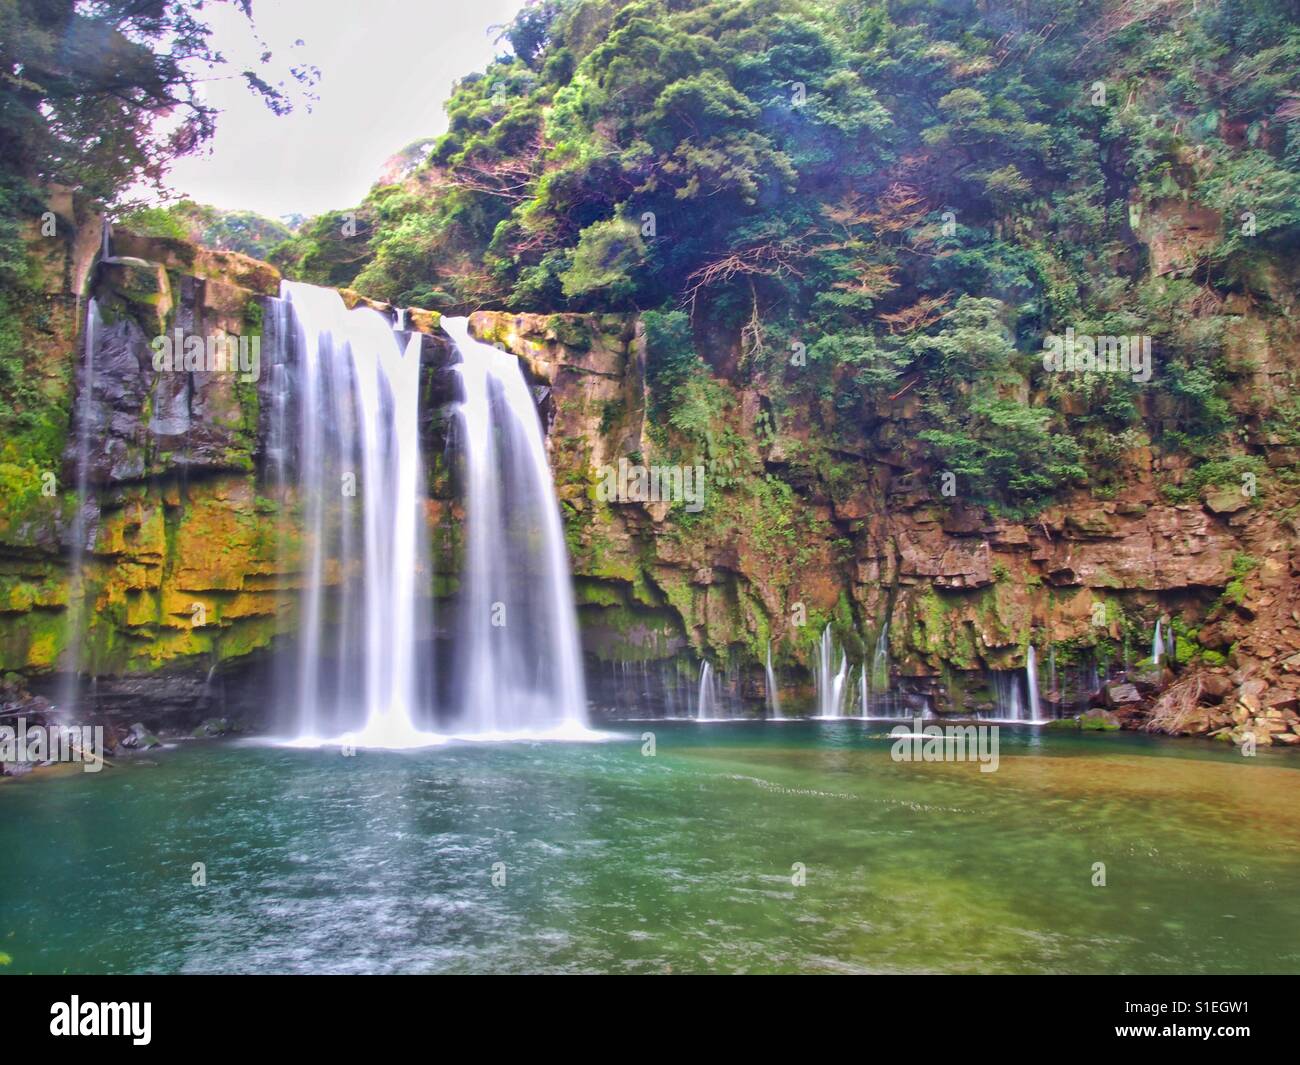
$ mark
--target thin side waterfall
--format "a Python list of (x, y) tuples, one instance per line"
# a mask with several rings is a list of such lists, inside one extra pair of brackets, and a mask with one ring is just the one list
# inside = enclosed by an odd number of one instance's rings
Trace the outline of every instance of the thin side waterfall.
[(1152, 659), (1154, 664), (1158, 665), (1164, 648), (1161, 633), (1161, 621), (1157, 618), (1152, 644)]
[(1025, 707), (1021, 683), (1021, 674), (1017, 671), (994, 671), (992, 675), (996, 702), (996, 708), (992, 715), (988, 715), (991, 720), (1012, 722), (1025, 720)]
[(1026, 678), (1028, 698), (1029, 721), (1038, 722), (1043, 720), (1039, 695), (1039, 688), (1035, 649), (1033, 645), (1028, 645), (1026, 659)]
[(817, 699), (817, 716), (824, 718), (837, 718), (845, 716), (844, 698), (846, 693), (846, 681), (848, 669), (847, 654), (841, 650), (839, 668), (832, 673), (836, 648), (829, 623), (823, 631), (816, 653), (816, 670), (814, 675)]
[(368, 308), (347, 309), (337, 291), (284, 281), (280, 290), (288, 320), (282, 340), (293, 345), (296, 360), (276, 356), (275, 364), (295, 362), (298, 423), (295, 497), (302, 516), (303, 545), (298, 654), (294, 680), (294, 737), (307, 746), (335, 739), (359, 746), (398, 748), (428, 745), (442, 738), (422, 726), (431, 723), (419, 709), (415, 654), (416, 590), (429, 576), (427, 549), (420, 523), (424, 482), (418, 435), (419, 336), (404, 344), (385, 316)]
[(765, 669), (765, 680), (768, 716), (775, 719), (782, 718), (779, 690), (772, 662), (771, 649), (771, 643), (769, 639), (767, 646), (767, 651)]
[(887, 619), (880, 628), (874, 650), (871, 672), (871, 687), (878, 692), (884, 692), (889, 690), (889, 670), (888, 647), (889, 623)]
[(268, 300), (267, 313), (264, 318), (264, 364), (268, 380), (267, 392), (270, 404), (269, 428), (266, 448), (271, 478), (279, 499), (284, 500), (295, 446), (294, 434), (290, 419), (293, 394), (292, 369), (289, 362), (294, 331), (288, 301), (283, 299)]
[(1032, 723), (1042, 723), (1047, 719), (1042, 712), (1037, 671), (1036, 650), (1031, 644), (1027, 649), (1024, 671), (1015, 670), (993, 671), (992, 676), (997, 707), (991, 715), (983, 714), (979, 716), (998, 721)]
[(458, 623), (455, 682), (461, 729), (471, 734), (493, 736), (587, 733), (587, 708), (576, 615), (563, 530), (534, 396), (514, 355), (470, 338), (466, 318), (442, 319), (443, 328), (454, 340), (462, 361), (458, 365), (464, 396), (456, 417), (464, 468), (466, 515), (464, 570)]
[[(77, 415), (76, 507), (70, 532), (69, 581), (69, 607), (66, 620), (67, 634), (64, 655), (64, 674), (59, 695), (59, 706), (69, 711), (76, 703), (81, 654), (82, 631), (84, 627), (86, 590), (83, 572), (88, 531), (86, 517), (88, 498), (90, 453), (94, 430), (95, 350), (99, 325), (97, 301), (92, 298), (88, 302), (84, 330), (83, 361)], [(102, 239), (107, 249), (108, 232), (106, 222)]]
[(911, 720), (915, 712), (908, 708), (899, 694), (891, 691), (889, 661), (889, 623), (887, 618), (879, 628), (868, 669), (868, 662), (864, 660), (861, 699), (864, 717), (882, 720)]
[(696, 719), (702, 721), (718, 720), (719, 716), (718, 709), (719, 700), (716, 686), (716, 679), (711, 664), (705, 661), (701, 667), (697, 699)]

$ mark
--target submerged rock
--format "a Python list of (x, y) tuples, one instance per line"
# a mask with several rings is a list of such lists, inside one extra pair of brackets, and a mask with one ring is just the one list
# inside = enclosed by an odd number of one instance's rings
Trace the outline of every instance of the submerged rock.
[(132, 725), (128, 733), (121, 741), (121, 746), (130, 750), (144, 750), (161, 747), (162, 743), (157, 736), (150, 732), (144, 724), (138, 722)]
[(228, 718), (220, 717), (205, 720), (192, 731), (192, 738), (207, 738), (223, 736), (240, 731), (239, 727)]

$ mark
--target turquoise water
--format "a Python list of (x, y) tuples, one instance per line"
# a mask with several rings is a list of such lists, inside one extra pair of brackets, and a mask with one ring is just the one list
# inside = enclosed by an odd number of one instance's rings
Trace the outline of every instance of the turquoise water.
[[(1003, 730), (999, 770), (981, 774), (972, 763), (896, 763), (879, 723), (699, 724), (659, 723), (619, 728), (608, 743), (461, 745), (404, 753), (291, 750), (239, 742), (194, 743), (95, 775), (32, 776), (0, 785), (0, 964), (0, 972), (1031, 972), (1300, 972), (1300, 927), (1293, 915), (1300, 874), (1300, 758), (1269, 750), (1252, 759), (1199, 742)], [(1095, 862), (1105, 862), (1107, 886), (1092, 886)], [(206, 864), (206, 887), (191, 884), (196, 861)], [(644, 731), (656, 734), (655, 756), (643, 755)], [(792, 884), (796, 862), (806, 869), (803, 885)]]

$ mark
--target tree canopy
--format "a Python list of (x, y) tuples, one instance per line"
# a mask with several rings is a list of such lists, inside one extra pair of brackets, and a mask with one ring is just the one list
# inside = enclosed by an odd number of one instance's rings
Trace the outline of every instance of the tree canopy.
[[(819, 395), (830, 425), (869, 426), (873, 404), (901, 392), (922, 402), (918, 433), (935, 463), (961, 462), (986, 502), (1029, 511), (1076, 484), (1104, 492), (1117, 455), (1140, 442), (1140, 386), (1116, 375), (1046, 376), (1033, 367), (1045, 333), (1071, 326), (1083, 333), (1155, 335), (1174, 409), (1158, 429), (1194, 454), (1223, 447), (1223, 358), (1194, 302), (1244, 286), (1300, 233), (1300, 34), (1294, 4), (1279, 0), (1040, 0), (548, 0), (530, 3), (502, 36), (513, 52), (457, 85), (448, 105), (449, 126), (422, 167), (401, 182), (376, 188), (360, 210), (370, 229), (353, 284), (374, 297), (447, 310), (659, 310), (687, 315), (698, 335), (736, 338), (742, 372), (776, 389)], [(1146, 272), (1141, 210), (1203, 208), (1220, 219), (1214, 242), (1159, 280)], [(808, 373), (792, 374), (786, 364), (792, 342), (808, 347)], [(1008, 473), (1010, 455), (1044, 457), (1032, 476)], [(999, 358), (974, 366), (963, 356), (977, 350)]]

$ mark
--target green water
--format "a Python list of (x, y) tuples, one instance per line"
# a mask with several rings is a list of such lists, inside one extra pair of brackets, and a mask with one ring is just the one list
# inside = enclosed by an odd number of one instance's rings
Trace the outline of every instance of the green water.
[[(193, 744), (159, 754), (154, 763), (0, 784), (0, 953), (2, 972), (482, 972), (1292, 972), (1300, 971), (1300, 925), (1293, 914), (1300, 881), (1300, 758), (1267, 750), (1253, 760), (1198, 742), (1003, 731), (999, 771), (982, 775), (972, 763), (895, 763), (881, 725), (826, 723), (626, 726), (615, 743), (459, 745), (412, 753), (309, 751), (230, 743)], [(658, 752), (644, 756), (639, 734), (655, 732)], [(207, 886), (191, 885), (195, 862), (206, 863)], [(1091, 884), (1096, 861), (1106, 863), (1106, 887)], [(806, 884), (792, 884), (795, 862), (806, 867)], [(494, 864), (504, 863), (505, 885), (492, 884)]]

